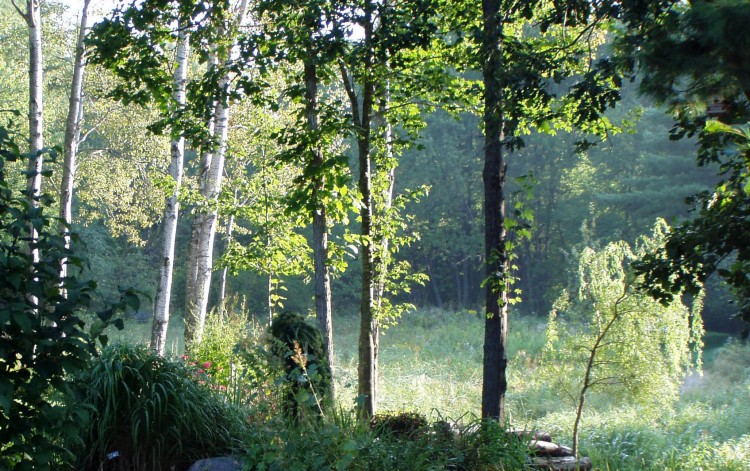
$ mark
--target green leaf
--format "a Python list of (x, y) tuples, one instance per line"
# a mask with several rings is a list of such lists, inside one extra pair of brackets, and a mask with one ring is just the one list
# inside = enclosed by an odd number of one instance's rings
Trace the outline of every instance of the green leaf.
[(17, 325), (18, 325), (22, 332), (27, 334), (31, 332), (32, 328), (32, 321), (29, 315), (25, 312), (21, 312), (15, 311), (17, 312), (13, 312), (13, 319)]
[(731, 126), (721, 122), (717, 120), (708, 120), (705, 125), (705, 131), (709, 133), (737, 133), (737, 131)]
[(91, 337), (98, 337), (104, 329), (106, 325), (106, 323), (100, 319), (96, 318), (92, 323), (89, 329), (89, 334), (90, 332)]
[(6, 416), (10, 416), (11, 403), (12, 405), (14, 390), (14, 386), (9, 377), (5, 376), (0, 376), (0, 407), (2, 407)]

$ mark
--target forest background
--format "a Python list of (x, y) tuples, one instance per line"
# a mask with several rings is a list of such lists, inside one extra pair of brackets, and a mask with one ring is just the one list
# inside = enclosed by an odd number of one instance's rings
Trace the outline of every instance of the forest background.
[[(549, 313), (556, 312), (561, 293), (581, 288), (579, 261), (585, 260), (588, 249), (603, 250), (619, 240), (635, 247), (643, 234), (650, 233), (658, 217), (673, 222), (690, 216), (684, 199), (715, 186), (718, 169), (694, 164), (696, 142), (668, 140), (672, 119), (647, 99), (638, 96), (635, 84), (624, 86), (621, 102), (606, 116), (613, 125), (598, 145), (581, 149), (582, 134), (558, 130), (552, 135), (528, 134), (510, 156), (507, 194), (517, 219), (509, 218), (514, 267), (518, 281), (512, 313), (520, 328), (539, 332)], [(416, 127), (414, 140), (398, 142), (400, 155), (379, 185), (393, 185), (392, 242), (394, 261), (386, 284), (393, 313), (417, 309), (421, 314), (403, 320), (432, 325), (428, 318), (454, 322), (445, 311), (477, 315), (483, 311), (482, 284), (485, 280), (484, 265), (481, 162), (485, 146), (477, 111), (469, 102), (465, 109), (424, 113), (425, 125)], [(267, 108), (237, 102), (229, 121), (223, 186), (212, 209), (218, 213), (217, 261), (208, 303), (214, 311), (241, 309), (261, 324), (278, 311), (314, 312), (312, 259), (308, 241), (314, 238), (308, 221), (289, 199), (304, 168), (282, 158), (284, 132), (294, 125), (294, 111), (281, 106)], [(120, 85), (108, 70), (91, 65), (87, 70), (83, 140), (80, 146), (74, 206), (74, 230), (85, 243), (80, 254), (89, 262), (90, 276), (98, 281), (97, 304), (102, 307), (120, 296), (119, 286), (134, 286), (149, 300), (159, 298), (153, 283), (159, 276), (165, 199), (175, 187), (166, 176), (170, 144), (168, 137), (155, 135), (149, 129), (163, 117), (158, 105), (112, 100), (109, 94)], [(331, 235), (334, 314), (342, 326), (353, 322), (360, 300), (360, 248), (356, 234), (354, 174), (359, 170), (353, 141), (337, 138), (325, 143), (344, 157), (331, 204), (338, 219)], [(48, 142), (62, 142), (76, 34), (71, 15), (63, 6), (48, 2), (43, 10), (45, 47), (45, 133)], [(199, 191), (199, 169), (203, 155), (188, 149), (171, 296), (173, 327), (179, 331), (189, 275), (187, 266), (190, 225), (206, 212)], [(9, 5), (3, 5), (2, 82), (1, 110), (25, 109), (26, 28)], [(703, 315), (708, 329), (739, 332), (727, 290), (714, 279), (708, 281)], [(151, 320), (153, 312), (147, 307), (131, 314), (131, 322)], [(284, 88), (284, 71), (270, 78), (269, 89)], [(333, 88), (325, 91), (332, 96), (350, 92)], [(170, 346), (176, 354), (179, 342)]]
[[(620, 240), (633, 244), (638, 237), (649, 232), (658, 217), (674, 223), (690, 216), (689, 197), (711, 188), (718, 179), (716, 167), (695, 165), (695, 140), (669, 140), (672, 119), (649, 98), (640, 96), (634, 83), (625, 85), (622, 103), (607, 116), (626, 125), (591, 149), (580, 153), (575, 145), (581, 134), (559, 132), (552, 137), (536, 133), (523, 137), (527, 145), (512, 155), (508, 179), (511, 204), (520, 202), (535, 215), (530, 239), (519, 241), (517, 264), (521, 302), (513, 308), (520, 315), (546, 316), (561, 289), (574, 285), (574, 262), (581, 249)], [(85, 97), (90, 135), (81, 146), (76, 185), (74, 229), (85, 242), (83, 255), (89, 260), (92, 278), (98, 280), (100, 302), (117, 298), (117, 287), (132, 286), (154, 299), (158, 267), (169, 139), (153, 135), (146, 128), (158, 119), (156, 111), (114, 102), (106, 97), (115, 80), (102, 70), (89, 66)], [(438, 110), (426, 117), (426, 127), (398, 161), (395, 195), (424, 194), (407, 203), (403, 214), (410, 220), (408, 231), (418, 237), (399, 250), (398, 258), (408, 262), (412, 270), (430, 277), (396, 299), (418, 307), (478, 311), (482, 303), (483, 255), (481, 162), (483, 139), (478, 117), (468, 112), (455, 117)], [(309, 283), (311, 266), (310, 255), (292, 235), (310, 238), (309, 228), (298, 227), (282, 205), (294, 171), (269, 161), (275, 142), (248, 133), (248, 128), (267, 126), (268, 134), (285, 125), (283, 116), (269, 116), (244, 103), (236, 113), (223, 199), (247, 216), (234, 217), (234, 235), (239, 245), (248, 246), (264, 233), (265, 216), (274, 233), (267, 243), (278, 245), (277, 256), (286, 258), (272, 272), (272, 288), (285, 309), (309, 313), (314, 303)], [(76, 11), (50, 1), (45, 8), (45, 77), (46, 133), (50, 142), (62, 141), (75, 41)], [(2, 7), (2, 110), (23, 110), (27, 105), (27, 30), (8, 3)], [(243, 297), (252, 312), (268, 312), (268, 272), (259, 259), (229, 272), (226, 295)], [(736, 321), (727, 290), (714, 278), (708, 283), (704, 318), (707, 329), (737, 333), (743, 325)], [(350, 247), (345, 269), (332, 278), (336, 314), (353, 316), (359, 302), (359, 263), (353, 263), (357, 253)], [(182, 312), (191, 214), (189, 200), (178, 226), (172, 304), (178, 314)], [(220, 211), (217, 244), (220, 268), (232, 264), (224, 239), (231, 210)], [(221, 276), (212, 277), (211, 306), (219, 304)], [(197, 155), (188, 151), (188, 179), (195, 178)], [(342, 247), (350, 246), (341, 232), (337, 236)]]

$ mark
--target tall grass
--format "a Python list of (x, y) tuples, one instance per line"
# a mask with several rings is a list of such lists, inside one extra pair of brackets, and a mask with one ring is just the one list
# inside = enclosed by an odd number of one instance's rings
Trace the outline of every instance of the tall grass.
[[(457, 417), (479, 413), (481, 397), (481, 371), (484, 320), (475, 313), (460, 312), (454, 313), (438, 310), (412, 312), (405, 315), (398, 324), (389, 328), (382, 333), (379, 357), (379, 410), (416, 410), (428, 414), (439, 412), (442, 416)], [(358, 333), (356, 319), (342, 318), (335, 321), (335, 373), (338, 399), (347, 407), (356, 399), (357, 350)], [(509, 356), (515, 364), (531, 364), (544, 345), (544, 326), (536, 319), (517, 319), (512, 323), (509, 345)], [(519, 384), (522, 378), (516, 378)]]
[[(731, 470), (750, 469), (750, 347), (732, 343), (710, 352), (703, 375), (696, 373), (685, 382), (679, 402), (671, 409), (651, 409), (624, 403), (615, 403), (604, 394), (595, 396), (584, 420), (580, 451), (593, 459), (597, 469), (626, 470)], [(474, 314), (423, 311), (409, 314), (397, 325), (388, 329), (382, 338), (380, 357), (380, 410), (416, 410), (427, 415), (469, 419), (480, 410), (483, 320)], [(570, 378), (556, 378), (543, 371), (537, 360), (545, 342), (543, 321), (537, 318), (511, 318), (509, 340), (509, 376), (508, 411), (514, 426), (549, 430), (558, 441), (569, 442), (574, 415), (573, 399), (566, 392)], [(346, 403), (353, 401), (356, 384), (356, 320), (338, 319), (336, 332), (338, 397)]]
[(78, 469), (99, 469), (105, 462), (108, 469), (163, 470), (188, 465), (200, 458), (230, 453), (239, 449), (243, 418), (239, 411), (226, 405), (223, 400), (195, 380), (195, 373), (180, 362), (165, 360), (146, 347), (120, 344), (106, 348), (88, 371), (78, 378), (80, 394), (78, 399), (90, 408), (91, 414), (89, 422), (83, 425), (84, 433), (79, 443), (73, 444), (78, 460)]
[[(467, 426), (473, 422), (480, 409), (483, 329), (484, 319), (475, 314), (438, 311), (420, 311), (407, 314), (399, 323), (383, 332), (379, 361), (380, 397), (378, 408), (382, 411), (415, 411), (433, 420), (448, 419), (467, 432), (456, 439), (463, 445), (452, 444), (451, 458), (436, 454), (433, 444), (375, 441), (370, 431), (360, 429), (349, 412), (336, 413), (330, 420), (291, 428), (269, 414), (256, 414), (250, 432), (245, 448), (248, 458), (261, 460), (267, 466), (288, 466), (309, 469), (331, 466), (341, 469), (394, 469), (389, 457), (396, 456), (407, 469), (445, 469), (452, 459), (467, 460), (471, 454), (469, 442), (478, 439)], [(583, 422), (580, 452), (592, 458), (598, 470), (750, 470), (750, 347), (731, 343), (708, 353), (703, 375), (696, 373), (685, 381), (677, 404), (673, 408), (657, 409), (612, 400), (605, 395), (593, 396)], [(539, 360), (545, 342), (544, 321), (538, 318), (511, 317), (509, 341), (509, 386), (507, 409), (513, 426), (548, 430), (560, 442), (569, 442), (574, 415), (573, 399), (566, 395), (571, 379), (550, 374)], [(334, 321), (335, 358), (334, 368), (339, 408), (351, 411), (356, 399), (358, 322), (355, 317), (339, 316)], [(126, 330), (126, 338), (148, 339), (147, 328), (137, 325), (143, 333)]]

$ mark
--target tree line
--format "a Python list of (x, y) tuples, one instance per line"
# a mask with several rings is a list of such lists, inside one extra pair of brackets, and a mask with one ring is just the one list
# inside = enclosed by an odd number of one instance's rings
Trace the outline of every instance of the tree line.
[[(29, 154), (38, 156), (26, 170), (30, 176), (42, 175), (44, 133), (64, 135), (60, 201), (61, 233), (67, 236), (76, 200), (82, 220), (104, 224), (110, 235), (147, 245), (159, 272), (154, 296), (152, 347), (163, 355), (170, 314), (181, 226), (188, 249), (182, 274), (186, 342), (200, 342), (215, 273), (219, 274), (217, 307), (227, 298), (227, 274), (249, 269), (263, 276), (269, 320), (284, 304), (290, 277), (310, 276), (315, 315), (333, 359), (332, 315), (337, 285), (360, 305), (359, 379), (363, 414), (372, 415), (377, 406), (377, 361), (380, 327), (397, 319), (406, 301), (471, 307), (486, 315), (482, 415), (503, 420), (508, 308), (519, 299), (527, 312), (545, 312), (566, 282), (566, 269), (584, 246), (624, 238), (635, 239), (658, 216), (679, 216), (678, 200), (716, 183), (710, 172), (697, 173), (680, 155), (693, 152), (661, 141), (653, 129), (665, 120), (650, 103), (627, 98), (627, 80), (645, 78), (641, 89), (677, 112), (674, 136), (698, 135), (702, 162), (722, 165), (722, 206), (735, 215), (745, 206), (746, 151), (723, 153), (730, 142), (744, 143), (744, 134), (729, 125), (745, 120), (747, 101), (742, 84), (742, 63), (731, 53), (717, 55), (730, 39), (726, 31), (747, 8), (723, 2), (512, 2), (488, 0), (480, 6), (469, 2), (434, 0), (289, 3), (281, 0), (201, 3), (153, 0), (117, 9), (88, 30), (88, 0), (84, 3), (75, 35), (63, 21), (59, 4), (30, 1), (23, 5), (8, 1), (3, 19), (13, 45), (27, 41), (28, 87), (17, 86), (19, 48), (4, 48), (3, 81), (10, 85), (1, 108), (16, 109), (27, 93)], [(726, 234), (725, 215), (715, 216), (710, 191), (698, 200), (705, 239), (689, 239), (678, 230), (669, 244), (641, 266), (654, 292), (665, 300), (686, 287), (692, 294), (716, 270), (742, 296), (746, 261), (738, 241), (716, 241)], [(698, 70), (658, 59), (676, 45), (690, 58), (697, 40), (713, 68), (708, 86)], [(39, 200), (41, 178), (31, 178), (26, 194), (33, 205)], [(700, 249), (686, 266), (683, 252), (691, 243)], [(687, 95), (676, 89), (683, 79), (696, 84)], [(726, 124), (701, 127), (713, 117)]]

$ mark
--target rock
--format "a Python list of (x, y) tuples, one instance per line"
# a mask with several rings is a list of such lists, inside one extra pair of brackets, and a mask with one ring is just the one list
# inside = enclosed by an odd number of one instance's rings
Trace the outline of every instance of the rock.
[(542, 440), (533, 440), (529, 445), (532, 452), (538, 455), (557, 457), (562, 457), (573, 456), (572, 449), (566, 446)]
[(244, 469), (244, 464), (241, 460), (231, 457), (217, 457), (215, 458), (209, 458), (200, 460), (194, 463), (187, 471), (240, 471)]
[(533, 459), (532, 468), (550, 471), (586, 471), (591, 470), (593, 466), (591, 461), (589, 458), (585, 457), (578, 459), (572, 456), (567, 456), (563, 457), (540, 457)]

